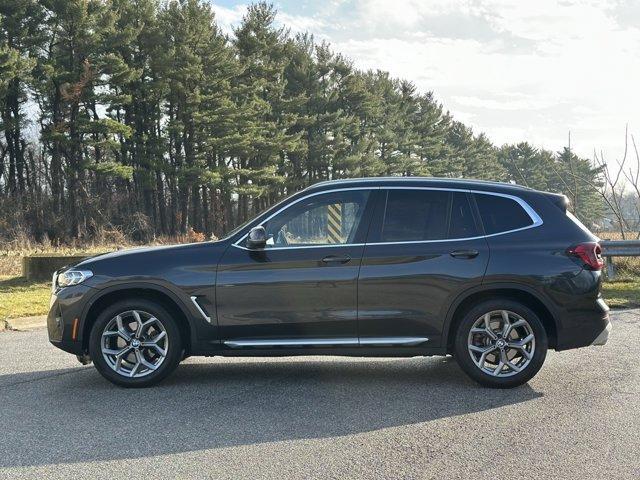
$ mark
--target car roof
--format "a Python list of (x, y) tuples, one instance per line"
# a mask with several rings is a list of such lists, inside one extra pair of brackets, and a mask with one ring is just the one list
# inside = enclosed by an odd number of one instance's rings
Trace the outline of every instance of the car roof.
[(369, 186), (374, 187), (397, 186), (415, 186), (441, 188), (446, 188), (495, 192), (512, 193), (537, 192), (531, 188), (515, 184), (491, 181), (471, 179), (458, 179), (423, 177), (372, 177), (370, 178), (359, 178), (324, 181), (315, 184), (305, 189), (305, 191), (322, 190), (331, 190), (337, 188), (365, 187)]

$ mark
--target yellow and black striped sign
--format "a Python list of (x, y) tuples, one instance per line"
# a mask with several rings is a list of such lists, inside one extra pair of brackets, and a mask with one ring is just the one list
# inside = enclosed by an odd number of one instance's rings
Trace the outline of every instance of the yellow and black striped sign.
[(328, 206), (328, 242), (335, 244), (344, 243), (342, 232), (342, 204), (333, 204)]

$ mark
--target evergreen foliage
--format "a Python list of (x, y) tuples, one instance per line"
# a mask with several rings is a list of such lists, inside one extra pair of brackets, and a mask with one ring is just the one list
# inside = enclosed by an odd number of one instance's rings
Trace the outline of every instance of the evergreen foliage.
[(559, 154), (537, 149), (526, 143), (496, 147), (485, 135), (452, 118), (430, 92), (419, 92), (410, 81), (393, 78), (385, 71), (360, 71), (325, 42), (317, 43), (311, 34), (292, 35), (278, 24), (275, 7), (263, 2), (250, 5), (241, 23), (229, 37), (220, 30), (209, 2), (201, 0), (6, 0), (0, 2), (0, 205), (0, 236), (9, 237), (11, 229), (27, 225), (31, 236), (64, 240), (94, 236), (101, 228), (150, 231), (152, 235), (173, 235), (193, 230), (219, 235), (285, 196), (320, 180), (379, 175), (463, 177), (507, 181), (568, 194), (581, 219), (592, 223), (602, 214), (602, 205), (592, 187), (599, 183), (599, 170), (566, 149)]

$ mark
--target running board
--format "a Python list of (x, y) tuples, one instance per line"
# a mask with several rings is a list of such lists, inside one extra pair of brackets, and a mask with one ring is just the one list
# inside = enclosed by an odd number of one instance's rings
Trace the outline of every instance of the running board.
[(299, 339), (257, 339), (235, 340), (229, 340), (222, 342), (227, 346), (232, 348), (255, 347), (321, 347), (344, 346), (350, 347), (367, 346), (416, 346), (428, 341), (428, 337), (366, 337), (361, 339), (355, 338), (321, 338)]

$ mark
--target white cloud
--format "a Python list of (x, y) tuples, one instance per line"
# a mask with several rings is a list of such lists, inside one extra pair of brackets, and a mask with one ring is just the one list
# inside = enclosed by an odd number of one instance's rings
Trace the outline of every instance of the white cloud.
[[(535, 0), (365, 0), (337, 1), (320, 3), (311, 15), (299, 8), (281, 8), (280, 21), (295, 31), (308, 30), (319, 38), (330, 40), (335, 51), (345, 54), (360, 68), (389, 70), (392, 75), (412, 80), (423, 91), (432, 91), (457, 118), (473, 126), (475, 131), (485, 131), (496, 143), (526, 141), (557, 151), (566, 145), (570, 129), (573, 148), (582, 155), (591, 156), (594, 149), (604, 149), (610, 158), (620, 157), (624, 151), (623, 139), (625, 124), (640, 135), (640, 31), (640, 11), (637, 0)], [(225, 9), (224, 18), (231, 23), (241, 19), (243, 8)]]
[(318, 18), (300, 15), (292, 15), (283, 11), (278, 14), (278, 22), (290, 29), (292, 33), (305, 32), (313, 33), (325, 28), (326, 24), (323, 20)]
[(225, 7), (214, 4), (213, 3), (212, 8), (215, 14), (215, 18), (222, 31), (228, 34), (232, 34), (233, 28), (241, 22), (242, 18), (246, 11), (247, 5), (243, 4), (240, 4), (230, 8)]
[[(335, 42), (335, 48), (349, 56), (361, 67), (387, 69), (395, 75), (414, 80), (420, 89), (433, 91), (457, 117), (470, 119), (476, 130), (486, 131), (497, 143), (525, 140), (556, 150), (567, 144), (568, 130), (572, 131), (573, 145), (580, 154), (590, 157), (594, 148), (604, 148), (614, 156), (621, 156), (624, 147), (621, 140), (626, 122), (640, 131), (640, 68), (636, 60), (640, 54), (640, 29), (633, 27), (622, 27), (611, 15), (609, 5), (598, 2), (538, 0), (534, 2), (495, 0), (468, 2), (412, 1), (382, 2), (378, 0), (362, 1), (358, 19), (370, 38), (342, 39)], [(473, 16), (483, 19), (495, 34), (493, 38), (484, 30), (475, 35), (467, 29), (464, 36), (444, 36), (429, 32), (431, 24), (443, 15), (453, 15), (460, 18), (460, 24), (469, 25), (464, 19)], [(531, 42), (527, 48), (510, 48), (519, 42)], [(377, 26), (384, 30), (385, 35), (375, 35)], [(388, 32), (394, 29), (399, 32), (390, 38)]]

